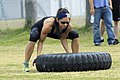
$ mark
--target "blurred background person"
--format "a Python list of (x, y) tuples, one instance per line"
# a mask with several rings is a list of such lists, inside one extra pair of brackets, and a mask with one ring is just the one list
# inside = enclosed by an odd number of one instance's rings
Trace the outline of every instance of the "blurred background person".
[[(115, 39), (116, 43), (119, 43), (119, 39), (118, 41), (119, 35), (119, 27), (120, 13), (120, 1), (118, 0), (112, 0), (112, 9), (111, 7), (113, 15), (114, 27)], [(104, 20), (102, 20), (101, 23), (101, 41), (104, 42), (104, 40), (103, 35), (105, 31), (105, 27)]]
[(100, 21), (102, 16), (104, 19), (105, 24), (106, 26), (106, 30), (108, 35), (108, 39), (107, 40), (109, 45), (116, 45), (117, 44), (115, 40), (115, 37), (113, 29), (112, 20), (112, 12), (110, 7), (112, 6), (110, 2), (112, 1), (109, 0), (89, 0), (90, 6), (90, 11), (91, 15), (94, 15), (94, 22), (93, 26), (94, 26), (93, 30), (94, 40), (94, 45), (96, 46), (100, 46), (102, 42), (101, 42), (100, 27)]

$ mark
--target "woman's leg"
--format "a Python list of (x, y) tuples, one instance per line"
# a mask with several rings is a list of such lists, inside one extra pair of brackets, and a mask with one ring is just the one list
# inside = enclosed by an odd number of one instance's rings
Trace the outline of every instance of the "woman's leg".
[(24, 70), (25, 72), (29, 72), (29, 61), (34, 50), (35, 44), (39, 38), (40, 34), (39, 33), (38, 28), (34, 28), (31, 30), (30, 37), (30, 38), (25, 50), (25, 60), (23, 64), (24, 64)]
[(25, 52), (25, 60), (23, 64), (24, 64), (24, 70), (25, 72), (29, 72), (29, 61), (33, 52), (35, 44), (35, 42), (29, 41), (26, 47)]
[(29, 41), (26, 47), (25, 52), (25, 61), (28, 62), (29, 62), (30, 59), (34, 49), (35, 43), (36, 42)]
[(79, 34), (76, 32), (72, 30), (73, 31), (70, 31), (67, 37), (67, 39), (71, 39), (72, 40), (71, 45), (72, 53), (78, 53), (79, 51)]
[(76, 39), (73, 39), (71, 44), (72, 52), (73, 53), (78, 53), (79, 51), (79, 38), (74, 38)]

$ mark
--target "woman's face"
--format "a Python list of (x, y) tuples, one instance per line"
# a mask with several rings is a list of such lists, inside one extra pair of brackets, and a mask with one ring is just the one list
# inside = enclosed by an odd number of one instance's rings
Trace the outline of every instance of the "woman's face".
[(63, 18), (58, 20), (59, 26), (62, 30), (63, 29), (67, 27), (70, 23), (70, 18), (66, 17)]

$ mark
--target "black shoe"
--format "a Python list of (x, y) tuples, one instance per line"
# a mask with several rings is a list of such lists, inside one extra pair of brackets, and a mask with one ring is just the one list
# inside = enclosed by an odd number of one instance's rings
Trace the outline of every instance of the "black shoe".
[(112, 43), (109, 43), (109, 45), (117, 45), (119, 43), (118, 39), (114, 39), (116, 40)]
[(100, 46), (100, 44), (99, 43), (95, 43), (95, 46)]
[(101, 39), (100, 43), (101, 41), (101, 43), (104, 42), (104, 39)]
[(118, 44), (119, 42), (119, 40), (117, 39), (115, 39), (115, 43)]

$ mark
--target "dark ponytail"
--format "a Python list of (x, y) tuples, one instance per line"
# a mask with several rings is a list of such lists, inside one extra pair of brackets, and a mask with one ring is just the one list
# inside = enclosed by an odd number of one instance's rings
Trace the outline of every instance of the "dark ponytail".
[(59, 8), (57, 12), (56, 17), (60, 19), (64, 17), (68, 17), (69, 16), (65, 14), (69, 14), (70, 17), (70, 15), (69, 11), (65, 8)]

